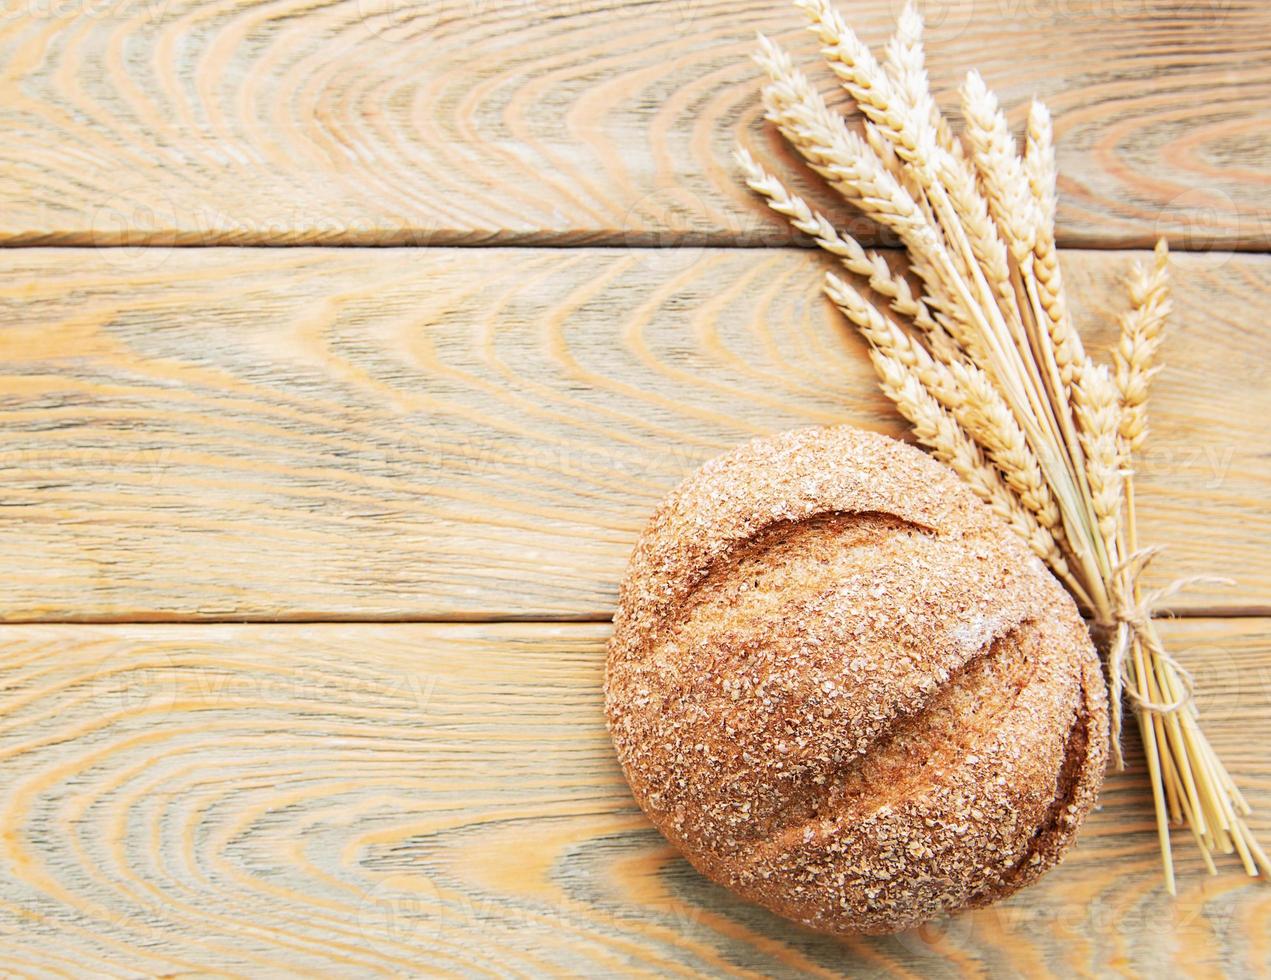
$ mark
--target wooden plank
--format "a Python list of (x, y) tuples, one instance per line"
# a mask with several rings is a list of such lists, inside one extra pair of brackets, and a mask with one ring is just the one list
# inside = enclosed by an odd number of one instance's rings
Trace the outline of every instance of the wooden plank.
[[(694, 873), (647, 823), (628, 794), (604, 730), (601, 707), (604, 625), (319, 624), (313, 625), (8, 626), (0, 629), (0, 780), (0, 960), (17, 973), (356, 975), (447, 972), (487, 975), (954, 975), (1095, 975), (1111, 968), (1137, 975), (1254, 976), (1271, 969), (1271, 889), (1230, 869), (1211, 879), (1180, 835), (1180, 896), (1172, 903), (1161, 885), (1149, 796), (1135, 745), (1131, 771), (1112, 776), (1074, 851), (1057, 871), (1004, 904), (895, 938), (840, 942), (816, 936), (735, 900)], [(1165, 624), (1167, 642), (1200, 674), (1209, 730), (1257, 810), (1256, 827), (1271, 834), (1271, 620), (1191, 620)]]
[[(117, 250), (11, 250), (0, 253), (0, 534), (0, 614), (11, 620), (609, 617), (630, 548), (660, 498), (702, 461), (756, 435), (805, 425), (849, 422), (901, 435), (905, 429), (878, 390), (861, 341), (819, 295), (820, 258), (799, 250), (573, 250), (173, 250), (153, 270), (145, 248), (131, 259)], [(1142, 541), (1167, 547), (1151, 570), (1152, 583), (1204, 572), (1233, 576), (1235, 589), (1197, 586), (1177, 600), (1180, 609), (1271, 610), (1271, 468), (1269, 336), (1251, 312), (1271, 303), (1271, 259), (1243, 256), (1216, 267), (1200, 256), (1177, 259), (1178, 312), (1153, 400), (1153, 432), (1141, 470)], [(1064, 259), (1082, 328), (1096, 345), (1111, 340), (1129, 255), (1074, 253)]]
[[(619, 4), (590, 0), (537, 0), (510, 4), (471, 0), (218, 0), (103, 0), (94, 3), (14, 3), (0, 23), (0, 241), (12, 244), (202, 243), (241, 244), (675, 243), (768, 244), (788, 241), (785, 229), (740, 189), (728, 155), (739, 138), (784, 168), (788, 161), (760, 122), (753, 51), (756, 30), (776, 36), (814, 65), (814, 46), (793, 6), (770, 0), (672, 0)], [(933, 84), (950, 106), (965, 69), (977, 66), (1016, 110), (1036, 92), (1056, 111), (1063, 189), (1061, 232), (1064, 244), (1143, 245), (1162, 232), (1184, 247), (1267, 248), (1271, 241), (1271, 180), (1265, 136), (1271, 109), (1271, 9), (1260, 0), (1067, 0), (1063, 3), (947, 1), (928, 5)], [(851, 21), (871, 44), (888, 37), (901, 0), (852, 0)]]

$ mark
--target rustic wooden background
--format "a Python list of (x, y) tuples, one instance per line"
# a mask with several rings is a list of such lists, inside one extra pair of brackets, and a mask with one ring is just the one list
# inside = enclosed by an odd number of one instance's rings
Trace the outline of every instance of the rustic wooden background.
[[(703, 460), (754, 434), (839, 420), (903, 434), (871, 378), (862, 345), (817, 293), (821, 263), (741, 190), (727, 157), (737, 139), (784, 173), (794, 164), (759, 120), (752, 36), (763, 29), (811, 60), (799, 13), (778, 0), (11, 0), (0, 9), (0, 773), (0, 971), (21, 975), (997, 975), (1266, 975), (1271, 969), (1271, 891), (1234, 868), (1210, 878), (1179, 835), (1180, 897), (1164, 896), (1138, 746), (1063, 867), (1005, 904), (896, 937), (837, 943), (735, 901), (678, 860), (630, 800), (603, 731), (600, 687), (607, 622), (628, 550), (655, 501)], [(1261, 0), (954, 0), (927, 3), (934, 85), (947, 96), (973, 64), (1013, 107), (1038, 92), (1053, 106), (1061, 149), (1063, 262), (1082, 327), (1096, 348), (1110, 342), (1125, 269), (1160, 234), (1176, 248), (1177, 305), (1140, 482), (1144, 540), (1167, 546), (1151, 578), (1221, 572), (1239, 586), (1180, 595), (1165, 636), (1198, 677), (1208, 727), (1271, 837), (1271, 330), (1271, 9)], [(902, 0), (843, 0), (865, 38), (881, 42)]]

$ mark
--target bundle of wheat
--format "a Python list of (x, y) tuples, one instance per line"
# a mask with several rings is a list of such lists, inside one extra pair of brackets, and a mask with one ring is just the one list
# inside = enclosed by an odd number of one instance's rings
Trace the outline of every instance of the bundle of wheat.
[(900, 240), (921, 290), (787, 189), (741, 148), (736, 155), (749, 185), (797, 228), (839, 259), (848, 276), (827, 273), (826, 292), (866, 337), (884, 390), (911, 424), (918, 439), (962, 477), (1066, 584), (1103, 636), (1113, 700), (1114, 757), (1120, 766), (1121, 700), (1130, 701), (1142, 734), (1154, 797), (1167, 887), (1175, 891), (1168, 822), (1188, 825), (1211, 872), (1214, 852), (1237, 853), (1249, 875), (1271, 874), (1271, 863), (1245, 823), (1249, 807), (1201, 730), (1189, 673), (1164, 649), (1152, 620), (1152, 609), (1189, 583), (1188, 579), (1145, 595), (1138, 580), (1153, 551), (1138, 547), (1132, 463), (1146, 436), (1146, 399), (1170, 305), (1166, 246), (1160, 242), (1150, 268), (1136, 267), (1129, 281), (1130, 304), (1110, 366), (1088, 356), (1066, 308), (1055, 238), (1056, 170), (1050, 117), (1040, 101), (1031, 103), (1023, 152), (1018, 151), (1004, 112), (979, 75), (970, 71), (961, 90), (964, 130), (959, 140), (931, 95), (924, 62), (921, 18), (910, 3), (880, 63), (827, 0), (800, 0), (828, 63), (863, 116), (863, 135), (850, 128), (780, 48), (761, 36), (757, 60), (769, 77), (763, 93), (766, 116), (836, 192)]

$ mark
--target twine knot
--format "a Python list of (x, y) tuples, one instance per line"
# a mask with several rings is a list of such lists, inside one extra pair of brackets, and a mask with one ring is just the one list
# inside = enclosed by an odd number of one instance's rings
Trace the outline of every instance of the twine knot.
[[(1164, 648), (1152, 624), (1156, 609), (1167, 600), (1188, 588), (1199, 584), (1232, 585), (1232, 580), (1210, 576), (1195, 576), (1179, 578), (1163, 588), (1149, 592), (1136, 600), (1138, 578), (1160, 549), (1146, 548), (1135, 552), (1117, 567), (1112, 578), (1112, 617), (1110, 622), (1098, 621), (1097, 626), (1116, 633), (1107, 655), (1108, 674), (1111, 688), (1111, 741), (1117, 769), (1125, 766), (1120, 744), (1123, 715), (1122, 698), (1128, 699), (1137, 712), (1164, 715), (1180, 711), (1192, 703), (1195, 687), (1193, 675)], [(1133, 662), (1130, 656), (1136, 640), (1147, 657)], [(1149, 684), (1147, 664), (1149, 660), (1161, 671)], [(1163, 699), (1156, 699), (1143, 692), (1154, 689), (1161, 693)]]

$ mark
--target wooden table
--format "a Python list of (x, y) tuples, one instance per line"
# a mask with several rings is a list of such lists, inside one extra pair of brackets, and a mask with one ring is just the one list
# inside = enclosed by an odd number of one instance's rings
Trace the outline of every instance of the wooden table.
[[(0, 18), (0, 619), (0, 970), (20, 975), (340, 975), (464, 973), (494, 975), (1263, 974), (1271, 968), (1271, 892), (1228, 863), (1210, 878), (1180, 833), (1178, 900), (1164, 895), (1138, 744), (1064, 866), (1005, 904), (898, 937), (840, 942), (812, 935), (733, 899), (680, 861), (632, 804), (603, 731), (600, 689), (607, 624), (628, 550), (656, 500), (703, 460), (755, 434), (843, 420), (898, 435), (905, 430), (875, 387), (861, 342), (818, 294), (821, 263), (741, 189), (728, 157), (736, 139), (786, 173), (795, 165), (759, 118), (752, 36), (763, 29), (811, 60), (799, 13), (776, 0), (336, 0), (14, 0)], [(1198, 678), (1207, 726), (1271, 837), (1271, 330), (1271, 13), (1261, 0), (1066, 0), (1062, 3), (953, 0), (928, 4), (933, 82), (946, 99), (974, 64), (1012, 107), (1036, 92), (1053, 106), (1060, 143), (1062, 257), (1082, 329), (1096, 348), (1113, 338), (1124, 271), (1160, 233), (1176, 248), (1177, 300), (1140, 483), (1143, 539), (1166, 547), (1149, 579), (1210, 572), (1237, 578), (1236, 589), (1195, 588), (1178, 598), (1165, 636)], [(883, 40), (900, 0), (849, 0), (849, 18), (871, 42)]]

